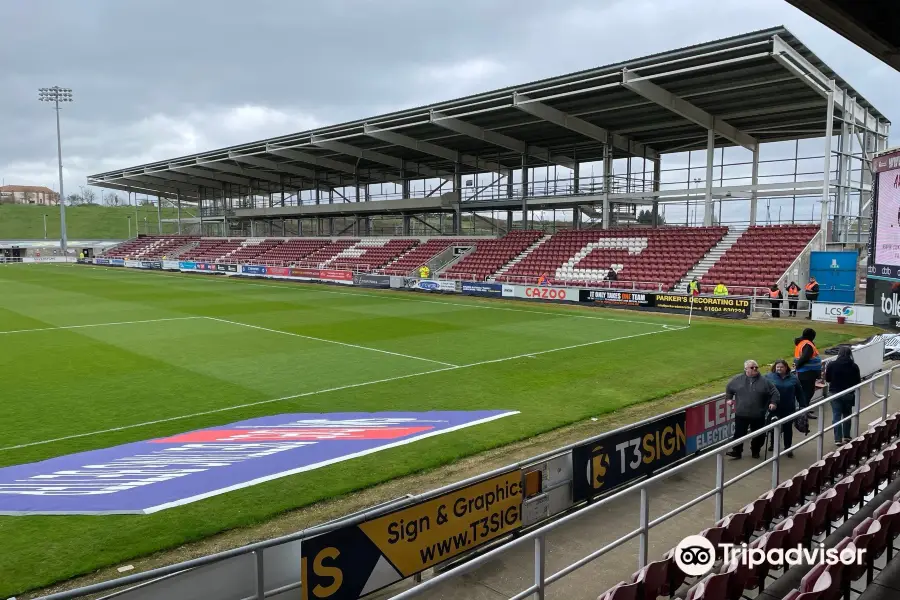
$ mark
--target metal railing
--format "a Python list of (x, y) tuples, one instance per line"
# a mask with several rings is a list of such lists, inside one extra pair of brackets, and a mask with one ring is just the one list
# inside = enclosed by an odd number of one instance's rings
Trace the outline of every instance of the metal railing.
[[(540, 454), (418, 495), (409, 495), (330, 522), (308, 528), (294, 533), (225, 551), (83, 587), (42, 597), (38, 600), (66, 600), (125, 587), (150, 584), (154, 581), (208, 565), (212, 565), (242, 555), (254, 554), (259, 567), (262, 562), (262, 558), (266, 549), (310, 538), (366, 521), (414, 504), (420, 503), (517, 469), (527, 469), (551, 459), (566, 455), (579, 446), (596, 442), (642, 426), (723, 397), (724, 393), (701, 399), (671, 410)], [(299, 581), (287, 589), (267, 590), (264, 595), (253, 596), (245, 600), (267, 597), (301, 586)], [(264, 589), (265, 570), (257, 567), (257, 589)]]
[[(551, 276), (553, 283), (549, 284), (557, 287), (573, 287), (591, 289), (655, 291), (660, 292), (667, 291), (670, 286), (661, 282), (651, 281), (612, 280), (592, 281), (567, 281)], [(499, 283), (506, 283), (522, 285), (537, 285), (538, 278), (534, 276), (512, 275), (502, 274), (493, 278)]]
[[(392, 600), (405, 600), (421, 596), (441, 584), (461, 576), (500, 557), (529, 542), (534, 545), (534, 584), (511, 597), (510, 600), (523, 600), (528, 597), (543, 600), (548, 586), (636, 538), (639, 538), (638, 569), (646, 566), (649, 559), (650, 533), (652, 529), (710, 498), (715, 498), (715, 523), (724, 518), (725, 489), (769, 465), (772, 470), (772, 489), (781, 483), (781, 460), (783, 455), (815, 441), (817, 462), (823, 458), (825, 433), (848, 421), (852, 423), (852, 436), (859, 435), (860, 414), (870, 409), (880, 407), (882, 420), (887, 418), (891, 390), (900, 390), (892, 381), (894, 371), (900, 367), (896, 366), (889, 370), (874, 374), (872, 378), (842, 392), (818, 401), (745, 436), (728, 442), (710, 452), (694, 458), (595, 502), (580, 510), (521, 536), (472, 560), (392, 597)], [(638, 505), (639, 527), (554, 573), (547, 575), (546, 560), (547, 534), (561, 527), (589, 516), (615, 501), (622, 500), (636, 492), (641, 496)], [(715, 460), (716, 486), (655, 519), (650, 519), (650, 488), (695, 466)], [(774, 449), (772, 457), (764, 460), (731, 479), (725, 480), (725, 459), (727, 450), (761, 435), (767, 436), (774, 431)], [(790, 448), (781, 448), (781, 429), (791, 425), (799, 413), (817, 410), (818, 430)], [(855, 399), (851, 415), (825, 427), (825, 406), (835, 399), (851, 396)], [(861, 407), (861, 390), (869, 386), (876, 401)], [(879, 394), (875, 388), (880, 383), (883, 387), (883, 394)]]
[[(532, 595), (542, 600), (549, 585), (636, 538), (640, 538), (639, 568), (648, 563), (650, 532), (653, 528), (710, 498), (715, 497), (715, 520), (719, 521), (724, 515), (725, 489), (768, 465), (772, 466), (772, 487), (780, 483), (781, 456), (815, 440), (817, 461), (823, 457), (825, 433), (849, 420), (852, 424), (853, 435), (858, 435), (860, 414), (874, 407), (881, 407), (880, 419), (887, 418), (890, 390), (900, 390), (893, 382), (893, 373), (898, 367), (879, 372), (868, 380), (841, 393), (821, 400), (742, 438), (726, 442), (707, 453), (681, 463), (661, 473), (627, 487), (508, 542), (395, 596), (392, 600), (404, 600), (422, 595), (441, 583), (465, 574), (531, 541), (534, 545), (535, 584), (510, 598), (520, 600)], [(265, 549), (306, 539), (366, 521), (410, 505), (417, 504), (515, 469), (524, 469), (571, 452), (574, 448), (598, 441), (724, 397), (722, 393), (681, 407), (483, 474), (418, 495), (409, 495), (337, 520), (284, 536), (124, 577), (46, 596), (39, 600), (66, 600), (136, 585), (150, 585), (154, 581), (240, 556), (253, 554), (255, 563), (256, 594), (244, 600), (259, 600), (300, 587), (303, 582), (298, 581), (273, 589), (266, 589)], [(549, 576), (546, 570), (546, 537), (548, 533), (570, 523), (591, 515), (601, 508), (635, 493), (640, 493), (639, 514), (640, 526), (632, 531)], [(649, 518), (650, 487), (697, 465), (715, 459), (716, 484), (714, 488), (653, 520)], [(725, 451), (760, 435), (767, 435), (771, 431), (775, 431), (773, 456), (729, 480), (724, 479)], [(781, 448), (781, 428), (790, 425), (798, 412), (818, 410), (818, 430), (790, 448)], [(855, 397), (852, 415), (826, 427), (824, 422), (826, 402), (851, 394)], [(871, 387), (875, 402), (862, 407), (860, 390)], [(878, 383), (883, 385), (883, 395), (875, 390)]]

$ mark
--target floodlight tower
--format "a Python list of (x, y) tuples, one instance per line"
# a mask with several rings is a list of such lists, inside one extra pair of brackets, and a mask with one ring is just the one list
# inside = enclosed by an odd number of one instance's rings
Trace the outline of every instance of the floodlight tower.
[(60, 103), (73, 102), (72, 89), (55, 86), (48, 88), (39, 88), (39, 100), (45, 102), (53, 102), (56, 113), (58, 152), (59, 186), (60, 228), (60, 245), (64, 257), (67, 251), (67, 239), (65, 209), (65, 199), (63, 183), (63, 173), (61, 149), (60, 118), (59, 114), (60, 108)]

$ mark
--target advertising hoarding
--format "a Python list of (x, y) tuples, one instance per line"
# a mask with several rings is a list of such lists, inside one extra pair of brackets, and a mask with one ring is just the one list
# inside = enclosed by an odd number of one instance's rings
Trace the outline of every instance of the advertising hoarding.
[(688, 407), (685, 413), (685, 425), (687, 453), (694, 453), (708, 448), (730, 439), (734, 433), (735, 427), (733, 411), (723, 397), (696, 406)]
[(580, 302), (597, 304), (602, 306), (619, 307), (628, 307), (645, 308), (655, 306), (655, 295), (651, 293), (632, 291), (594, 290), (582, 289), (580, 292)]
[(386, 289), (391, 287), (391, 276), (381, 275), (357, 274), (353, 276), (353, 284), (357, 286)]
[(871, 229), (867, 269), (870, 276), (896, 280), (900, 278), (900, 151), (873, 158), (872, 167), (874, 174), (875, 198), (873, 211), (876, 218), (875, 224)]
[(683, 314), (687, 314), (692, 311), (697, 316), (711, 316), (737, 318), (749, 318), (751, 310), (751, 299), (747, 297), (740, 297), (692, 296), (685, 294), (669, 294), (657, 293), (654, 300), (656, 309), (665, 312), (677, 312)]
[(874, 314), (875, 310), (874, 306), (858, 304), (845, 304), (814, 302), (812, 305), (812, 320), (816, 321), (837, 323), (839, 317), (843, 317), (845, 323), (864, 325), (873, 325), (874, 321)]
[(284, 414), (257, 418), (166, 437), (52, 458), (44, 461), (0, 468), (0, 515), (57, 514), (147, 514), (299, 473), (512, 415), (515, 411), (487, 410), (483, 411), (460, 411), (299, 414)]
[(461, 293), (469, 295), (488, 297), (502, 297), (503, 284), (483, 282), (461, 282)]
[(578, 446), (573, 451), (573, 466), (574, 474), (573, 499), (577, 502), (605, 492), (665, 467), (686, 456), (687, 452), (685, 425), (685, 415), (683, 411), (659, 420), (624, 430), (607, 437)]
[(520, 470), (514, 470), (397, 511), (303, 541), (301, 548), (301, 581), (304, 585), (302, 598), (328, 598), (332, 600), (354, 600), (404, 579), (518, 529), (521, 525), (522, 487)]

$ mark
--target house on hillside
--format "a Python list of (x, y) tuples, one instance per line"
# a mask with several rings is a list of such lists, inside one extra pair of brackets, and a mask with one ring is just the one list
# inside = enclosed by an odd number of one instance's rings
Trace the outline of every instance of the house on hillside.
[(0, 203), (25, 204), (48, 205), (57, 205), (59, 198), (56, 192), (44, 186), (0, 185)]

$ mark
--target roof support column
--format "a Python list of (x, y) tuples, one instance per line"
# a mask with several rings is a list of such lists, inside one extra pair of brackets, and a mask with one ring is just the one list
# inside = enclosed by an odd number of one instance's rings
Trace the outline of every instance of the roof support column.
[(834, 114), (834, 82), (833, 79), (830, 83), (827, 95), (826, 122), (826, 128), (824, 140), (825, 148), (823, 171), (823, 181), (821, 211), (821, 219), (820, 228), (822, 232), (822, 250), (826, 250), (827, 238), (826, 240), (829, 211), (832, 143)]
[(757, 192), (759, 169), (759, 163), (760, 153), (759, 144), (757, 144), (753, 151), (752, 159), (751, 182), (751, 188), (750, 211), (749, 222), (750, 226), (755, 226), (757, 222), (758, 210), (758, 190)]
[(609, 145), (604, 145), (603, 150), (603, 187), (604, 193), (602, 207), (602, 229), (610, 229), (610, 208), (609, 195), (612, 191), (613, 163), (611, 149)]
[(157, 197), (157, 205), (158, 227), (158, 234), (162, 235), (161, 214), (161, 198), (158, 194)]
[(573, 188), (574, 194), (578, 194), (580, 190), (580, 163), (576, 162), (573, 169)]
[(462, 183), (461, 166), (459, 162), (456, 162), (454, 166), (453, 185), (456, 197), (454, 205), (453, 222), (453, 232), (456, 236), (460, 234), (461, 224), (461, 213)]
[(527, 155), (523, 153), (521, 157), (522, 171), (522, 202), (521, 206), (522, 214), (522, 229), (528, 229), (528, 208), (527, 204), (529, 176), (527, 162)]
[(714, 218), (714, 211), (712, 197), (712, 191), (714, 164), (715, 144), (715, 131), (709, 128), (707, 138), (707, 156), (706, 169), (703, 226), (711, 226)]
[(401, 180), (401, 194), (403, 199), (407, 199), (410, 198), (410, 182), (405, 169), (405, 159), (401, 164), (400, 174)]
[[(657, 192), (660, 190), (661, 173), (661, 158), (658, 157), (652, 161), (653, 165), (652, 186), (652, 191)], [(659, 201), (658, 196), (655, 196), (653, 200), (653, 208), (654, 218), (653, 216), (654, 227), (659, 227)]]
[(402, 215), (402, 236), (410, 236), (410, 226), (411, 218), (408, 214)]

